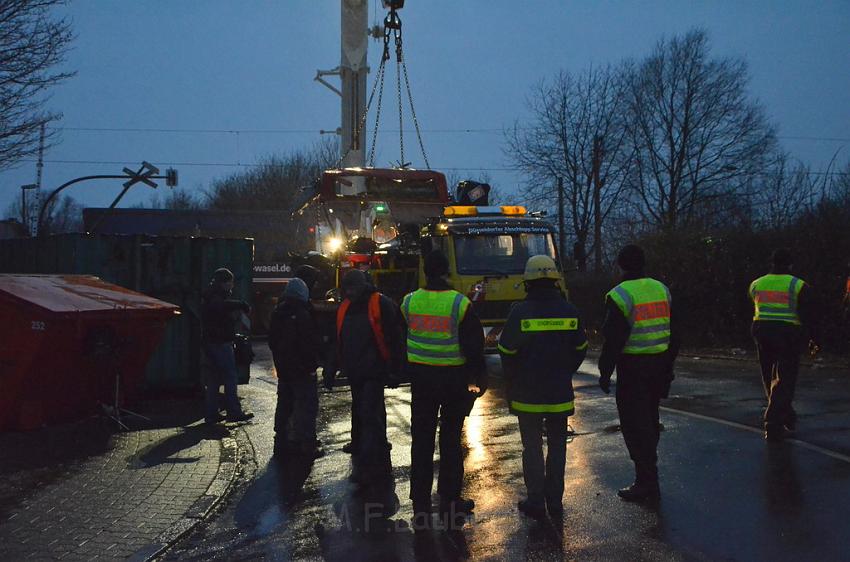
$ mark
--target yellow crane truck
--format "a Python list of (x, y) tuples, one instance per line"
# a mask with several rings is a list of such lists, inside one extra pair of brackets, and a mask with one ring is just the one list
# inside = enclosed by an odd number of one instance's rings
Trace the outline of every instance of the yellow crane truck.
[(352, 268), (368, 271), (379, 291), (399, 301), (405, 294), (425, 285), (421, 257), (438, 248), (448, 256), (450, 267), (449, 280), (453, 287), (469, 297), (485, 328), (487, 349), (493, 350), (512, 304), (525, 297), (522, 276), (527, 259), (534, 255), (549, 255), (559, 264), (553, 226), (545, 218), (527, 212), (523, 206), (486, 204), (489, 186), (468, 181), (459, 192), (460, 203), (454, 203), (449, 195), (444, 174), (431, 170), (352, 168), (325, 171), (311, 203), (304, 211), (317, 213), (317, 248), (333, 265), (334, 287), (321, 308), (331, 312), (338, 300), (336, 290), (343, 275)]

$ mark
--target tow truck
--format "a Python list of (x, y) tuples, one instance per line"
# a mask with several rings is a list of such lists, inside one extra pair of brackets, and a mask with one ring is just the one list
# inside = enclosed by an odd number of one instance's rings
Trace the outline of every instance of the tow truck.
[(458, 189), (458, 203), (449, 194), (444, 174), (433, 170), (351, 168), (327, 170), (323, 173), (315, 199), (306, 207), (318, 217), (317, 233), (325, 233), (319, 245), (333, 266), (334, 288), (328, 292), (323, 308), (330, 311), (339, 300), (338, 285), (347, 270), (358, 269), (368, 272), (378, 289), (398, 302), (408, 293), (424, 286), (423, 256), (438, 248), (449, 258), (449, 281), (454, 288), (468, 296), (485, 329), (486, 348), (493, 351), (512, 304), (525, 297), (522, 276), (527, 259), (534, 255), (548, 255), (559, 263), (554, 236), (554, 227), (542, 216), (528, 213), (525, 207), (513, 205), (488, 205), (486, 184), (465, 181)]

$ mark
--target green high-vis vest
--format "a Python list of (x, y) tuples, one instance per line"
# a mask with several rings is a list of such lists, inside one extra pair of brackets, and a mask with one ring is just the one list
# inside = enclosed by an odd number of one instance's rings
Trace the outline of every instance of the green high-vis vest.
[(800, 292), (805, 284), (802, 280), (791, 275), (785, 274), (768, 274), (757, 279), (751, 283), (749, 293), (754, 305), (754, 321), (774, 321), (800, 325), (800, 319), (797, 311)]
[(467, 362), (461, 351), (459, 336), (459, 326), (471, 303), (467, 297), (454, 290), (436, 291), (420, 289), (405, 296), (401, 309), (408, 327), (407, 344), (407, 357), (409, 362), (432, 366), (460, 366)]
[(664, 353), (669, 347), (671, 334), (670, 321), (671, 298), (669, 290), (662, 282), (649, 278), (623, 281), (607, 294), (623, 313), (631, 328), (630, 334), (622, 353), (638, 355)]

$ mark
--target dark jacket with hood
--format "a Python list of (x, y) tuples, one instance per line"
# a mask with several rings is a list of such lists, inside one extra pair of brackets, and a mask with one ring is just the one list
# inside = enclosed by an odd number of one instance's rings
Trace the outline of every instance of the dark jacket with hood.
[(303, 282), (299, 284), (293, 280), (288, 285), (281, 301), (272, 313), (268, 337), (268, 344), (272, 352), (276, 371), (281, 379), (293, 378), (313, 373), (318, 368), (322, 345), (322, 339), (315, 320), (309, 300), (309, 294)]
[(355, 383), (362, 380), (373, 379), (387, 380), (390, 375), (399, 375), (402, 362), (401, 323), (398, 306), (389, 298), (383, 295), (379, 296), (382, 329), (385, 341), (390, 354), (389, 363), (381, 356), (368, 314), (369, 299), (377, 291), (370, 283), (345, 291), (351, 302), (342, 323), (341, 334), (336, 343), (337, 357), (340, 369), (351, 382)]
[(213, 283), (203, 292), (202, 299), (201, 317), (202, 323), (202, 337), (204, 342), (216, 344), (234, 342), (236, 335), (236, 313), (240, 311), (249, 312), (249, 307), (245, 301), (231, 298), (231, 293), (217, 284)]
[[(531, 286), (525, 300), (517, 303), (512, 307), (500, 338), (499, 346), (504, 372), (508, 382), (508, 401), (513, 413), (554, 412), (571, 415), (574, 409), (558, 406), (574, 402), (572, 378), (584, 359), (588, 345), (584, 327), (576, 308), (564, 298), (557, 287)], [(534, 322), (543, 324), (546, 319), (552, 319), (562, 324), (565, 330), (535, 330)]]

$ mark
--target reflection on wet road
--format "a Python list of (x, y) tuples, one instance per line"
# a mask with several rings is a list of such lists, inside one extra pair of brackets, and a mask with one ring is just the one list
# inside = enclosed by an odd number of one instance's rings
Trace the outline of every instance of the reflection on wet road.
[[(850, 523), (846, 508), (850, 493), (850, 464), (783, 443), (768, 446), (758, 434), (670, 412), (662, 412), (665, 428), (659, 449), (663, 499), (656, 509), (620, 502), (615, 489), (629, 483), (633, 472), (619, 432), (609, 430), (618, 424), (614, 399), (601, 395), (589, 374), (577, 377), (577, 414), (569, 421), (576, 433), (569, 445), (563, 527), (536, 523), (517, 513), (516, 502), (523, 497), (520, 439), (516, 418), (508, 414), (498, 383), (476, 404), (464, 428), (466, 480), (464, 494), (476, 501), (475, 515), (457, 532), (414, 532), (409, 528), (410, 389), (387, 390), (388, 432), (392, 447), (395, 484), (361, 494), (348, 480), (350, 460), (340, 449), (349, 439), (350, 398), (345, 388), (321, 395), (320, 435), (328, 455), (311, 463), (291, 459), (280, 462), (270, 459), (275, 382), (260, 370), (247, 393), (258, 416), (257, 423), (244, 427), (241, 444), (252, 449), (257, 464), (244, 475), (251, 479), (233, 498), (222, 514), (188, 538), (167, 556), (176, 559), (262, 559), (395, 560), (522, 559), (545, 560), (670, 560), (711, 559), (830, 560), (846, 558)], [(490, 365), (498, 373), (498, 361)]]

